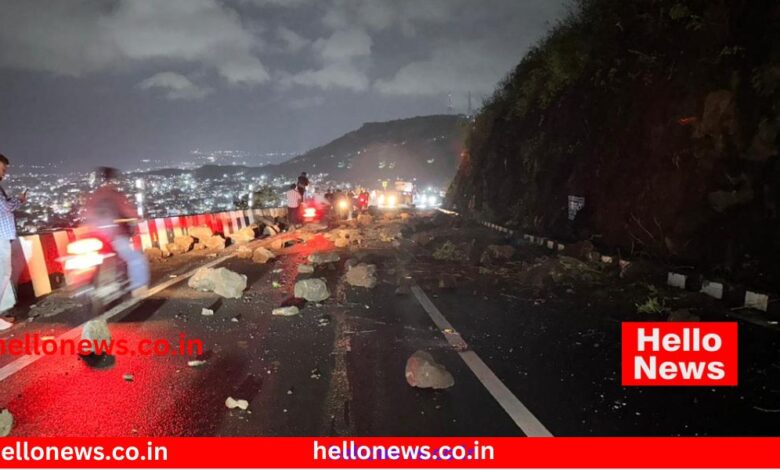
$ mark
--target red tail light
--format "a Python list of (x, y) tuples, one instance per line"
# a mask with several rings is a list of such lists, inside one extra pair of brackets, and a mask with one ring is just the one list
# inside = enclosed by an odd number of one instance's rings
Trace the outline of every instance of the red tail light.
[(306, 218), (315, 218), (316, 216), (316, 209), (311, 207), (307, 207), (309, 208), (305, 208), (303, 214), (305, 219)]

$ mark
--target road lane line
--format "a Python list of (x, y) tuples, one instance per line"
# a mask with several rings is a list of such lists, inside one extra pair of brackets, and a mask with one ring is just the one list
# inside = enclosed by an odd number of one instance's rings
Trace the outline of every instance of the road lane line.
[[(107, 321), (128, 309), (140, 303), (150, 297), (193, 276), (199, 269), (212, 267), (236, 256), (236, 253), (232, 253), (199, 266), (184, 274), (168, 280), (157, 285), (149, 289), (147, 293), (142, 297), (127, 300), (118, 305), (94, 319), (103, 319)], [(46, 356), (44, 355), (23, 355), (6, 365), (0, 368), (0, 383), (4, 380)], [(83, 327), (87, 322), (86, 322), (58, 336), (54, 341), (59, 341), (65, 339), (72, 339), (79, 336)]]
[(412, 285), (411, 290), (420, 304), (430, 317), (434, 323), (444, 334), (448, 342), (456, 351), (472, 372), (521, 430), (525, 434), (530, 437), (552, 437), (552, 434), (512, 392), (505, 385), (474, 351), (468, 350), (468, 345), (456, 331), (421, 288), (417, 285)]

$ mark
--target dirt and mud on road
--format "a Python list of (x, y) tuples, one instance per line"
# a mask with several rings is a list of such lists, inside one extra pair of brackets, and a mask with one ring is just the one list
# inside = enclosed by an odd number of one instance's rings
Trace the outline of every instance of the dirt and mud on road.
[[(730, 309), (705, 296), (667, 288), (658, 280), (656, 267), (639, 263), (627, 270), (590, 260), (588, 244), (575, 245), (560, 254), (510, 239), (477, 224), (438, 213), (391, 213), (364, 214), (352, 221), (303, 229), (220, 249), (181, 253), (154, 265), (156, 283), (179, 280), (110, 320), (111, 337), (137, 341), (144, 338), (176, 340), (182, 335), (202, 341), (204, 349), (197, 357), (117, 355), (96, 365), (75, 356), (50, 356), (8, 374), (0, 390), (0, 406), (14, 414), (13, 436), (402, 435), (525, 435), (544, 430), (554, 435), (777, 435), (776, 411), (780, 406), (780, 361), (777, 357), (777, 329), (740, 321), (740, 387), (725, 388), (692, 387), (628, 388), (620, 385), (620, 330), (622, 321), (733, 320)], [(90, 319), (75, 305), (54, 314), (19, 313), (22, 321), (0, 339), (36, 332), (57, 337)], [(195, 273), (199, 265), (227, 255), (235, 255), (214, 266), (215, 270)], [(5, 357), (2, 366), (13, 368), (17, 359)], [(50, 309), (53, 301), (45, 299), (35, 308)]]

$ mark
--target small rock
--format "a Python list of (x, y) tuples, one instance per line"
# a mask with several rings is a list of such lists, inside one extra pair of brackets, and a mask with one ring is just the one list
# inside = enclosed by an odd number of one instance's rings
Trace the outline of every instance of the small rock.
[(273, 309), (272, 315), (277, 316), (294, 316), (299, 314), (300, 312), (299, 308), (295, 306), (287, 306), (289, 307), (284, 307)]
[(226, 408), (233, 409), (238, 408), (242, 410), (247, 410), (249, 405), (247, 400), (240, 399), (236, 400), (231, 397), (228, 397), (225, 402)]
[(210, 309), (204, 308), (202, 308), (201, 315), (204, 316), (212, 316), (214, 315), (214, 311)]
[(311, 279), (305, 279), (297, 281), (294, 288), (294, 293), (295, 297), (305, 299), (311, 302), (320, 302), (330, 298), (330, 293), (324, 280), (317, 278), (313, 278)]
[(300, 266), (299, 264), (297, 269), (298, 273), (304, 274), (313, 273), (315, 268), (311, 265), (305, 264), (301, 264)]
[(407, 360), (405, 372), (407, 383), (411, 386), (421, 388), (445, 389), (454, 386), (454, 379), (451, 373), (449, 373), (443, 365), (437, 363), (430, 354), (424, 351), (418, 350)]
[(325, 264), (330, 263), (337, 262), (341, 259), (338, 254), (331, 252), (326, 253), (317, 253), (313, 254), (308, 257), (309, 262), (316, 265), (319, 264)]
[(275, 258), (277, 256), (272, 252), (264, 247), (258, 247), (254, 252), (252, 256), (253, 262), (260, 264), (265, 264), (270, 260)]
[(318, 379), (317, 380), (321, 378), (321, 373), (318, 368), (316, 368), (311, 371), (311, 373), (310, 378), (314, 379)]
[(248, 246), (242, 245), (237, 249), (236, 256), (241, 259), (248, 259), (253, 257), (253, 255), (254, 251), (250, 248)]
[(191, 360), (187, 362), (187, 365), (190, 367), (199, 367), (206, 364), (206, 361), (204, 360)]
[(376, 266), (363, 263), (354, 266), (350, 266), (345, 276), (346, 282), (352, 286), (369, 288), (373, 288), (377, 285), (376, 270)]
[(82, 351), (85, 353), (94, 352), (94, 344), (108, 344), (111, 340), (111, 335), (106, 320), (102, 319), (93, 319), (86, 323), (82, 331), (81, 340), (86, 340), (89, 342), (89, 346)]
[(0, 413), (0, 437), (6, 437), (10, 434), (13, 427), (14, 422), (14, 418), (12, 414), (7, 409), (3, 409)]
[(134, 378), (133, 374), (125, 374), (124, 376), (123, 374), (123, 379), (128, 382), (132, 382), (134, 379)]

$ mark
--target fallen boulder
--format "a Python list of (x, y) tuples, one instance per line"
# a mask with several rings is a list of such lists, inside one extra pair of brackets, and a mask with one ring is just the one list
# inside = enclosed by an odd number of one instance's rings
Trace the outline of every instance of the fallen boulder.
[(277, 256), (274, 253), (266, 248), (263, 247), (259, 247), (254, 250), (252, 257), (253, 262), (260, 264), (264, 264)]
[(81, 341), (85, 340), (89, 342), (89, 347), (82, 349), (78, 352), (85, 354), (96, 353), (94, 346), (96, 344), (103, 344), (107, 345), (111, 340), (111, 335), (106, 320), (102, 319), (94, 319), (89, 321), (84, 325), (81, 336)]
[(249, 226), (242, 229), (230, 235), (229, 237), (233, 243), (238, 244), (244, 244), (252, 241), (256, 238), (255, 230), (255, 226)]
[(370, 225), (374, 223), (374, 217), (369, 214), (361, 214), (357, 217), (357, 221), (359, 225)]
[(437, 363), (429, 353), (420, 350), (411, 355), (406, 363), (405, 374), (407, 382), (410, 386), (421, 388), (445, 389), (454, 386), (454, 379), (451, 373), (442, 365)]
[(334, 241), (334, 246), (337, 248), (344, 248), (348, 246), (349, 246), (350, 242), (348, 239), (340, 238), (339, 238)]
[(241, 259), (249, 259), (253, 257), (253, 255), (254, 251), (250, 248), (248, 246), (242, 245), (237, 249), (236, 256)]
[(191, 288), (202, 291), (210, 291), (226, 298), (240, 298), (247, 285), (247, 276), (236, 273), (225, 268), (201, 268), (189, 279), (188, 284)]
[(191, 250), (195, 242), (194, 238), (190, 236), (178, 236), (174, 238), (174, 242), (180, 249), (183, 254)]
[(274, 236), (280, 233), (281, 231), (280, 227), (277, 225), (273, 224), (269, 224), (264, 226), (263, 232), (263, 236), (267, 236), (269, 237)]
[(205, 250), (206, 248), (205, 244), (199, 242), (194, 244), (193, 249), (195, 251)]
[(434, 259), (442, 261), (460, 261), (469, 258), (468, 253), (461, 247), (447, 240), (440, 247), (436, 249), (432, 255)]
[(164, 257), (163, 251), (159, 248), (154, 247), (152, 248), (148, 248), (143, 251), (150, 263), (157, 263), (162, 261)]
[(324, 280), (317, 278), (313, 278), (311, 279), (305, 279), (297, 281), (294, 288), (294, 296), (297, 298), (302, 298), (308, 301), (315, 302), (320, 302), (325, 300), (330, 297), (330, 293)]
[(333, 252), (326, 253), (316, 253), (309, 255), (308, 259), (310, 263), (315, 264), (325, 264), (329, 263), (338, 262), (340, 259), (339, 255)]
[(171, 255), (176, 255), (183, 254), (184, 252), (181, 247), (180, 245), (173, 243), (168, 243), (166, 246), (166, 251)]
[(215, 250), (220, 250), (224, 249), (226, 244), (226, 240), (222, 236), (218, 235), (214, 235), (200, 242), (205, 245), (206, 249)]
[(352, 286), (369, 288), (373, 288), (377, 285), (376, 270), (376, 266), (363, 263), (349, 267), (345, 276), (346, 282)]
[(297, 306), (289, 306), (287, 307), (283, 307), (277, 308), (272, 310), (272, 315), (277, 316), (294, 316), (299, 314), (301, 312)]
[(14, 417), (7, 409), (3, 409), (0, 413), (0, 437), (6, 437), (10, 434), (13, 427), (14, 421)]
[(201, 225), (190, 229), (188, 231), (189, 236), (194, 238), (198, 240), (198, 241), (202, 243), (213, 236), (213, 232), (211, 228), (205, 225)]

